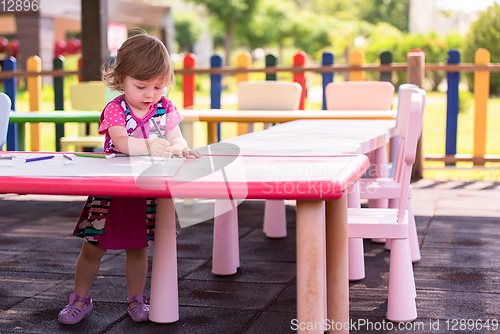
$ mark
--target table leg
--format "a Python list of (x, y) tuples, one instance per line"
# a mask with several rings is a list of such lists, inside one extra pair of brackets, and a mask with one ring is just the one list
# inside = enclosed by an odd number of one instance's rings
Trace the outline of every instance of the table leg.
[[(349, 281), (361, 280), (365, 277), (364, 254), (364, 247), (362, 238), (348, 238), (349, 270)], [(361, 208), (360, 202), (359, 183), (360, 182), (356, 182), (349, 190), (347, 199), (349, 208)]]
[[(385, 145), (384, 145), (373, 152), (373, 157), (372, 166), (375, 171), (372, 175), (372, 177), (377, 178), (384, 178), (388, 177), (387, 160), (387, 150)], [(370, 208), (388, 208), (388, 199), (372, 199), (368, 202)], [(387, 239), (375, 238), (371, 240), (374, 242), (382, 243), (386, 242)]]
[(237, 208), (236, 204), (231, 200), (218, 199), (215, 203), (214, 234), (213, 244), (212, 273), (219, 275), (231, 275), (236, 273), (239, 266), (239, 253)]
[[(387, 159), (387, 153), (386, 146), (384, 145), (373, 152), (373, 159), (370, 173), (372, 178), (388, 178)], [(374, 199), (369, 201), (369, 206), (372, 208), (388, 208), (388, 199)]]
[(179, 320), (178, 299), (177, 255), (176, 242), (175, 207), (172, 198), (158, 198), (157, 207), (153, 256), (151, 286), (150, 309), (149, 319), (154, 322), (161, 323), (171, 323)]
[(324, 286), (324, 281), (325, 277), (324, 272), (325, 251), (324, 240), (324, 213), (322, 201), (309, 201), (306, 200), (297, 202), (297, 283), (297, 307), (298, 333), (305, 333), (309, 326), (314, 327), (313, 331), (308, 329), (307, 333), (319, 333), (323, 334), (324, 312), (324, 299), (325, 295)]
[(347, 196), (345, 195), (338, 199), (326, 201), (326, 219), (327, 275), (327, 316), (335, 333), (349, 333), (349, 294), (348, 271), (348, 233), (347, 210)]

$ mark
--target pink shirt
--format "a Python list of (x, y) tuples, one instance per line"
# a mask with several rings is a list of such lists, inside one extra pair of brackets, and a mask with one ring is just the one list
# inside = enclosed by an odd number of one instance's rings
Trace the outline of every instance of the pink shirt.
[(177, 126), (181, 121), (184, 118), (170, 100), (163, 96), (158, 102), (152, 105), (148, 113), (142, 118), (138, 118), (128, 106), (123, 95), (116, 98), (107, 104), (102, 113), (100, 118), (101, 122), (99, 129), (99, 134), (105, 134), (104, 152), (113, 152), (120, 153), (113, 144), (107, 130), (112, 126), (122, 126), (126, 128), (128, 135), (137, 138), (154, 138), (159, 137), (151, 120), (153, 117), (164, 136)]

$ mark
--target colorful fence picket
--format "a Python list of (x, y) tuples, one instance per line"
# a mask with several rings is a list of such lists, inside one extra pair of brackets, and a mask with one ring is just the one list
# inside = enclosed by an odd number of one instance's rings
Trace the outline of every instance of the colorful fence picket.
[[(364, 64), (364, 52), (358, 51), (351, 53), (348, 65), (336, 65), (334, 55), (330, 53), (323, 53), (321, 65), (307, 65), (307, 54), (300, 52), (293, 56), (293, 67), (278, 66), (278, 57), (273, 54), (266, 55), (264, 68), (251, 68), (251, 57), (249, 53), (238, 54), (236, 67), (223, 67), (223, 58), (219, 55), (212, 56), (210, 69), (196, 69), (196, 55), (190, 54), (185, 56), (182, 69), (176, 69), (176, 75), (183, 75), (183, 108), (194, 107), (197, 74), (210, 74), (210, 106), (213, 110), (222, 108), (222, 75), (236, 75), (238, 82), (249, 80), (249, 74), (253, 72), (265, 72), (267, 80), (277, 80), (277, 72), (293, 72), (293, 80), (304, 87), (299, 109), (304, 109), (306, 94), (306, 72), (321, 72), (323, 90), (329, 82), (333, 81), (336, 72), (349, 72), (351, 80), (365, 80), (365, 71), (380, 71), (380, 80), (391, 81), (393, 71), (408, 71), (408, 80), (421, 86), (424, 76), (424, 71), (446, 71), (448, 88), (447, 95), (446, 139), (445, 154), (439, 157), (430, 157), (426, 160), (438, 160), (450, 164), (460, 161), (472, 161), (476, 164), (483, 164), (488, 161), (500, 161), (498, 157), (486, 157), (486, 126), (489, 85), (489, 75), (491, 71), (500, 71), (500, 64), (490, 64), (490, 55), (486, 49), (478, 49), (474, 64), (461, 64), (459, 51), (453, 50), (448, 53), (448, 64), (424, 64), (424, 58), (408, 60), (406, 64), (392, 64), (392, 53), (386, 51), (380, 55), (380, 64)], [(54, 71), (41, 71), (39, 58), (35, 56), (27, 60), (27, 71), (18, 72), (15, 58), (10, 58), (3, 61), (0, 77), (4, 82), (4, 91), (13, 100), (12, 109), (15, 110), (17, 77), (27, 77), (30, 100), (30, 111), (36, 111), (40, 109), (41, 74), (54, 76), (54, 110), (64, 110), (63, 92), (65, 75), (79, 75), (79, 71), (64, 71), (63, 59), (59, 58), (54, 59)], [(474, 149), (472, 157), (456, 157), (457, 130), (457, 123), (459, 107), (459, 94), (458, 85), (462, 71), (473, 71), (475, 75), (474, 91), (475, 103)], [(10, 123), (7, 141), (7, 150), (25, 150), (24, 127)], [(40, 150), (40, 132), (38, 124), (31, 123), (31, 150)], [(62, 125), (57, 125), (55, 137), (60, 138), (64, 131)], [(244, 123), (241, 127), (241, 133), (247, 130)], [(322, 108), (326, 109), (325, 99), (323, 98)], [(216, 125), (220, 131), (220, 125)], [(220, 136), (214, 140), (220, 140)]]

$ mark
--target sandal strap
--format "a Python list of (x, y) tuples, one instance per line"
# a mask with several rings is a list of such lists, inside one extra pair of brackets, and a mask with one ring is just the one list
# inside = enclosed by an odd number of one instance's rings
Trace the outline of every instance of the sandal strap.
[(67, 297), (66, 297), (69, 303), (69, 305), (74, 305), (75, 302), (78, 301), (85, 303), (87, 305), (89, 305), (91, 302), (91, 296), (89, 292), (89, 297), (85, 298), (81, 298), (81, 297), (73, 293), (72, 294), (68, 294)]
[(138, 302), (140, 304), (145, 304), (147, 301), (147, 297), (144, 295), (138, 295), (134, 296), (130, 299), (127, 300), (127, 305), (133, 302)]

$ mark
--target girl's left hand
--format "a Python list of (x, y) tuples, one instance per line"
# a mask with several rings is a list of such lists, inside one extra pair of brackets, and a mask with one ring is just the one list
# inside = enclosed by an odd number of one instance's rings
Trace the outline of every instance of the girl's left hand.
[(172, 155), (180, 158), (184, 157), (189, 158), (200, 158), (201, 156), (202, 155), (198, 152), (194, 150), (189, 149), (188, 147), (185, 147), (179, 150), (174, 150), (174, 151)]

